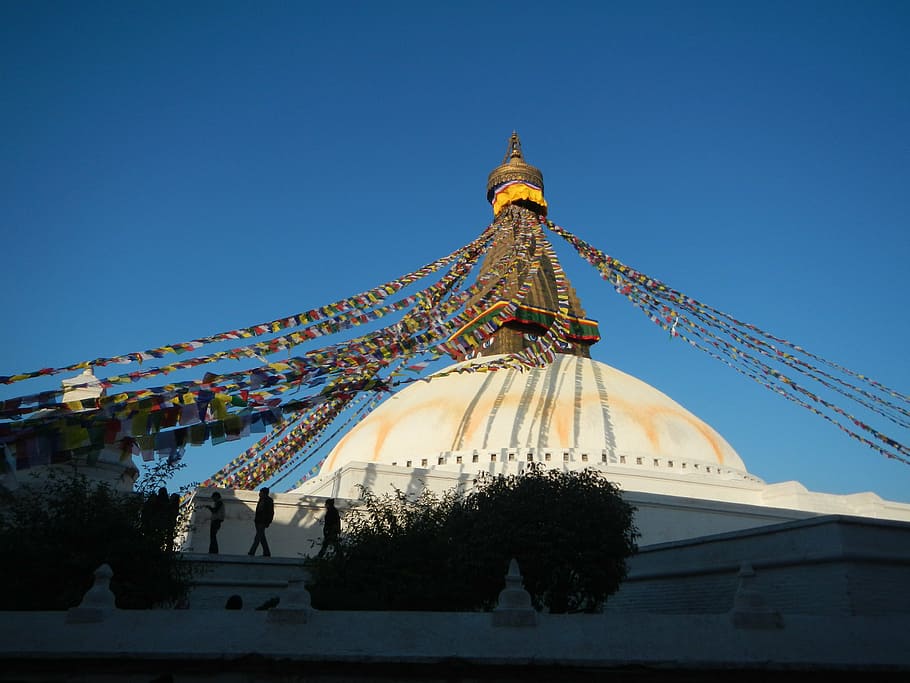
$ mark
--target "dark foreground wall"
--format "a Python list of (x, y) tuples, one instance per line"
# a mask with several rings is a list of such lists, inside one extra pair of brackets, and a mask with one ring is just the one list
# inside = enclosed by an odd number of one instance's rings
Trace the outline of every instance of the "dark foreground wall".
[[(81, 606), (67, 612), (0, 612), (0, 681), (132, 682), (199, 681), (253, 682), (340, 681), (581, 681), (609, 679), (615, 681), (826, 681), (835, 673), (857, 674), (863, 679), (910, 681), (910, 524), (831, 517), (647, 548), (634, 558), (630, 578), (601, 615), (541, 615), (502, 598), (493, 613), (312, 611), (298, 571), (290, 560), (227, 562), (228, 575), (209, 574), (187, 609), (135, 611), (116, 610), (101, 571)], [(247, 594), (242, 610), (225, 610), (225, 594)], [(277, 608), (256, 609), (266, 589), (279, 597)]]

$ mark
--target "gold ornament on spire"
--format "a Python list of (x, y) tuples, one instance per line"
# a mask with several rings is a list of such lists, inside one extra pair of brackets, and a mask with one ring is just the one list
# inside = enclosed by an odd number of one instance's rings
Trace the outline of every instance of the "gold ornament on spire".
[(498, 214), (504, 206), (518, 200), (523, 200), (535, 205), (545, 215), (547, 205), (543, 197), (543, 175), (539, 169), (525, 162), (522, 151), (520, 138), (514, 130), (509, 141), (509, 145), (502, 163), (489, 174), (487, 185), (487, 198), (494, 208), (494, 214)]

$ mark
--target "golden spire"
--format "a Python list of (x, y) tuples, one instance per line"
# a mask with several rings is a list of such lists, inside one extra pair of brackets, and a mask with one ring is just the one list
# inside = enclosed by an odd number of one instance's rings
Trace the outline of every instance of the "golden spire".
[(498, 187), (508, 182), (519, 181), (533, 185), (543, 191), (543, 176), (539, 169), (525, 162), (522, 151), (520, 139), (517, 132), (513, 131), (509, 141), (509, 146), (501, 164), (489, 174), (487, 186), (487, 199), (492, 203), (495, 191)]
[[(558, 261), (546, 253), (540, 253), (537, 263), (533, 264), (527, 259), (517, 259), (510, 266), (507, 280), (493, 292), (477, 293), (464, 307), (475, 312), (474, 317), (452, 336), (471, 338), (475, 330), (495, 319), (507, 304), (514, 310), (479, 348), (472, 348), (467, 357), (519, 352), (535, 345), (540, 335), (545, 334), (560, 320), (561, 328), (553, 352), (590, 358), (589, 347), (600, 339), (596, 321), (587, 319), (574, 288), (566, 279), (564, 292), (557, 285)], [(488, 199), (493, 207), (494, 215), (499, 216), (496, 237), (482, 263), (479, 278), (499, 273), (500, 265), (508, 255), (537, 250), (536, 240), (546, 241), (542, 228), (536, 226), (537, 233), (522, 227), (538, 222), (547, 212), (547, 203), (543, 196), (543, 179), (541, 171), (525, 162), (518, 134), (513, 131), (503, 162), (488, 175)], [(531, 273), (532, 264), (536, 271)]]

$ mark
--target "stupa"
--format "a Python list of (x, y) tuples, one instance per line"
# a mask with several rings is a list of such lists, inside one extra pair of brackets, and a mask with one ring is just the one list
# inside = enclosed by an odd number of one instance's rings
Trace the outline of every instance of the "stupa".
[[(115, 610), (104, 566), (82, 604), (68, 613), (23, 612), (1, 624), (9, 673), (60, 681), (76, 669), (107, 677), (129, 674), (195, 680), (225, 672), (277, 681), (305, 670), (318, 680), (351, 675), (373, 680), (402, 672), (408, 680), (435, 680), (441, 671), (459, 678), (522, 679), (581, 678), (633, 672), (647, 680), (719, 680), (733, 675), (800, 677), (835, 673), (905, 679), (910, 666), (905, 641), (910, 596), (905, 583), (910, 505), (884, 501), (873, 493), (839, 496), (811, 492), (796, 481), (769, 485), (751, 473), (733, 447), (707, 423), (652, 386), (590, 356), (599, 334), (538, 227), (546, 209), (542, 173), (524, 160), (518, 136), (513, 133), (505, 159), (489, 176), (487, 194), (495, 215), (495, 242), (482, 265), (477, 280), (495, 284), (477, 291), (451, 340), (474, 338), (452, 364), (391, 395), (337, 443), (317, 476), (290, 492), (275, 494), (275, 520), (267, 532), (273, 557), (247, 557), (257, 492), (244, 486), (220, 489), (228, 514), (219, 536), (220, 553), (205, 554), (210, 516), (204, 505), (215, 489), (199, 488), (183, 558), (194, 565), (193, 589), (185, 610)], [(554, 615), (530, 611), (514, 561), (494, 613), (314, 610), (304, 589), (302, 556), (316, 554), (326, 498), (335, 498), (348, 521), (363, 485), (381, 493), (393, 486), (408, 492), (471, 485), (477, 472), (515, 473), (532, 463), (572, 470), (594, 468), (619, 485), (636, 510), (640, 551), (630, 559), (629, 574), (602, 614)], [(225, 612), (227, 596), (258, 607)], [(93, 384), (86, 376), (68, 387)]]
[[(509, 283), (492, 298), (479, 297), (467, 305), (480, 312), (455, 335), (467, 335), (496, 311), (516, 300), (514, 314), (466, 360), (398, 393), (357, 425), (328, 456), (322, 471), (328, 475), (352, 463), (361, 462), (468, 473), (480, 468), (509, 469), (511, 463), (542, 462), (571, 469), (587, 466), (665, 462), (689, 471), (721, 472), (729, 478), (749, 479), (743, 462), (731, 446), (706, 423), (648, 384), (590, 357), (590, 347), (599, 340), (598, 324), (588, 319), (572, 285), (560, 298), (555, 273), (561, 266), (545, 253), (527, 291), (519, 300), (519, 284), (526, 279), (529, 263), (519, 260)], [(541, 171), (525, 162), (517, 133), (513, 133), (504, 162), (490, 173), (486, 194), (500, 223), (499, 233), (480, 270), (481, 280), (518, 248), (517, 233), (538, 222), (537, 216), (546, 212)], [(488, 373), (469, 371), (478, 363), (510, 353), (522, 353), (547, 332), (554, 333), (554, 360), (542, 367), (529, 369), (510, 368)]]
[[(132, 490), (139, 476), (139, 471), (131, 454), (112, 448), (102, 448), (91, 457), (73, 458), (66, 453), (60, 453), (59, 444), (47, 437), (32, 440), (19, 456), (29, 462), (29, 466), (19, 471), (11, 467), (0, 474), (0, 487), (14, 490), (23, 485), (42, 487), (50, 471), (55, 470), (83, 475), (89, 481), (107, 484), (115, 490), (125, 492)], [(89, 365), (78, 375), (61, 380), (62, 405), (86, 404), (91, 405), (107, 393)], [(71, 409), (71, 415), (91, 413), (92, 407)], [(52, 411), (40, 410), (34, 414), (38, 418)]]
[[(888, 502), (871, 493), (838, 496), (812, 493), (796, 481), (770, 485), (750, 473), (736, 450), (707, 423), (656, 388), (605, 363), (590, 358), (590, 347), (600, 339), (597, 322), (587, 319), (580, 300), (542, 234), (531, 231), (547, 212), (542, 171), (526, 162), (518, 134), (513, 132), (503, 161), (488, 175), (487, 194), (499, 230), (477, 278), (494, 280), (506, 271), (505, 286), (491, 295), (479, 294), (466, 306), (477, 314), (453, 336), (467, 336), (508, 306), (511, 312), (494, 333), (459, 361), (393, 395), (349, 431), (327, 457), (319, 474), (291, 493), (356, 499), (360, 485), (387, 492), (392, 487), (410, 491), (424, 487), (439, 491), (459, 485), (469, 487), (477, 472), (514, 473), (531, 463), (572, 470), (594, 468), (604, 472), (638, 508), (637, 520), (644, 543), (674, 540), (824, 514), (861, 514), (894, 519), (910, 519), (910, 506)], [(542, 335), (552, 336), (552, 359), (536, 368), (509, 367), (490, 372), (474, 372), (480, 365), (530, 350)], [(533, 259), (521, 251), (528, 246), (543, 250)]]
[[(454, 362), (394, 393), (347, 431), (326, 457), (318, 473), (287, 493), (274, 493), (277, 514), (269, 538), (274, 554), (295, 557), (319, 543), (324, 498), (335, 498), (343, 510), (355, 505), (363, 486), (375, 492), (469, 489), (478, 473), (513, 474), (532, 464), (569, 470), (596, 469), (621, 488), (626, 499), (635, 506), (641, 547), (828, 515), (856, 515), (887, 520), (910, 521), (910, 505), (884, 500), (872, 492), (842, 495), (812, 492), (796, 480), (770, 484), (751, 473), (733, 446), (708, 423), (653, 386), (590, 356), (592, 347), (601, 339), (597, 322), (588, 318), (581, 301), (539, 225), (548, 212), (542, 171), (526, 162), (518, 134), (512, 133), (503, 162), (489, 173), (485, 194), (494, 212), (494, 238), (477, 275), (478, 286), (464, 306), (463, 324), (449, 338)], [(250, 540), (249, 523), (258, 493), (234, 487), (221, 489), (229, 515), (220, 535), (222, 552), (245, 552)], [(207, 542), (203, 535), (190, 532), (186, 549), (203, 550)], [(198, 503), (204, 505), (214, 487), (197, 490)]]

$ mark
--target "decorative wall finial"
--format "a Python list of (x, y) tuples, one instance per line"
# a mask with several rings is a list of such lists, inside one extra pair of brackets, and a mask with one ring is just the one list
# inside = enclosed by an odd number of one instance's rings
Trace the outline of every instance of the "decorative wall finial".
[(532, 604), (530, 594), (523, 588), (523, 579), (516, 559), (512, 558), (510, 562), (508, 572), (505, 577), (506, 587), (500, 592), (496, 607), (493, 611), (493, 626), (519, 627), (537, 626), (537, 616)]

